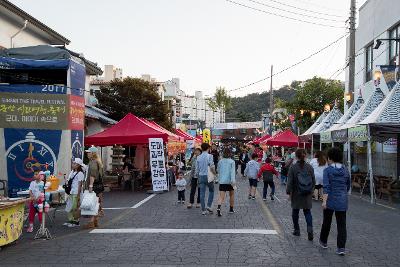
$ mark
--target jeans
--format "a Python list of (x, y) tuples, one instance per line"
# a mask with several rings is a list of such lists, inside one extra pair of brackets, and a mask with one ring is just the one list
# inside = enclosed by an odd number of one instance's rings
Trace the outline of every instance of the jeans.
[[(307, 229), (308, 231), (313, 228), (312, 221), (312, 217), (311, 210), (309, 209), (303, 209), (303, 211), (306, 221), (307, 225)], [(300, 230), (299, 223), (299, 209), (293, 209), (292, 212), (292, 217), (294, 228), (294, 230)]]
[(178, 191), (178, 201), (185, 201), (185, 190), (181, 190), (183, 191)]
[(287, 182), (287, 176), (281, 174), (280, 176), (281, 184), (286, 184)]
[(246, 165), (247, 164), (243, 163), (241, 165), (241, 172), (242, 176), (244, 176), (244, 172), (246, 167)]
[(214, 182), (208, 182), (208, 178), (206, 174), (205, 176), (200, 175), (199, 178), (200, 196), (200, 200), (202, 211), (204, 211), (206, 210), (205, 203), (205, 196), (206, 188), (207, 186), (209, 190), (207, 207), (209, 207), (211, 208), (213, 200), (214, 194)]
[(263, 193), (263, 198), (265, 199), (267, 195), (268, 186), (272, 187), (271, 188), (271, 195), (274, 195), (275, 193), (275, 185), (273, 181), (269, 182), (265, 182), (264, 180), (263, 184), (264, 182)]
[(192, 178), (191, 181), (190, 199), (190, 203), (193, 204), (194, 202), (194, 198), (196, 191), (196, 189), (198, 189), (197, 200), (197, 204), (201, 203), (200, 202), (200, 187), (198, 185), (198, 178)]
[(347, 237), (346, 222), (346, 211), (336, 211), (329, 209), (325, 209), (323, 212), (323, 221), (320, 235), (320, 239), (323, 243), (327, 243), (327, 240), (329, 235), (332, 219), (333, 213), (335, 213), (336, 220), (337, 226), (337, 247), (340, 248), (345, 248), (346, 241)]

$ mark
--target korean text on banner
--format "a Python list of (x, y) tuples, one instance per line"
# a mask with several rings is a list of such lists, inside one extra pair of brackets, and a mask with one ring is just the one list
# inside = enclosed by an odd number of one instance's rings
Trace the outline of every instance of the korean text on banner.
[(168, 190), (168, 186), (165, 165), (165, 159), (163, 142), (163, 138), (149, 138), (150, 161), (152, 179), (153, 191), (159, 191)]
[(367, 129), (365, 125), (361, 125), (363, 126), (359, 126), (352, 128), (348, 129), (348, 138), (350, 142), (358, 142), (367, 141), (368, 139), (368, 134)]

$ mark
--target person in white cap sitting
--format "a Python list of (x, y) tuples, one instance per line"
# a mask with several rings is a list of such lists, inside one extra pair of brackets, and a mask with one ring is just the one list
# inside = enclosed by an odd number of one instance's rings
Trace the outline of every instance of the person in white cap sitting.
[(85, 166), (81, 158), (75, 158), (72, 164), (72, 169), (66, 182), (66, 188), (68, 188), (65, 193), (70, 190), (68, 198), (68, 203), (67, 208), (68, 206), (67, 215), (68, 221), (63, 225), (71, 227), (79, 226), (79, 213), (80, 199), (82, 184), (84, 180), (84, 170)]

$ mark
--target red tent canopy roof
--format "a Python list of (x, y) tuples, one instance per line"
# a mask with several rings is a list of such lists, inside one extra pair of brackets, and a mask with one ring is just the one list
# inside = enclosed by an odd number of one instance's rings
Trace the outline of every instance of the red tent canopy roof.
[(267, 133), (266, 135), (256, 139), (252, 142), (255, 144), (259, 144), (272, 136), (268, 135)]
[(184, 138), (186, 140), (184, 141), (188, 140), (192, 140), (196, 139), (183, 131), (179, 129), (175, 129), (176, 134)]
[(168, 134), (171, 138), (176, 140), (177, 141), (185, 141), (183, 140), (185, 139), (180, 136), (169, 131), (158, 124), (156, 122), (147, 120), (147, 119), (142, 118), (138, 118), (140, 119), (154, 127), (159, 130)]
[(116, 144), (121, 145), (126, 145), (147, 144), (149, 138), (162, 138), (166, 142), (172, 139), (167, 133), (162, 131), (154, 126), (146, 123), (134, 115), (130, 113), (118, 122), (118, 123), (107, 129), (99, 133), (89, 136), (85, 138), (85, 145), (106, 146), (111, 146)]
[(299, 139), (298, 141), (298, 136), (294, 134), (290, 129), (289, 131), (289, 129), (279, 133), (272, 137), (262, 142), (272, 146), (278, 146), (293, 147), (297, 147), (298, 145)]

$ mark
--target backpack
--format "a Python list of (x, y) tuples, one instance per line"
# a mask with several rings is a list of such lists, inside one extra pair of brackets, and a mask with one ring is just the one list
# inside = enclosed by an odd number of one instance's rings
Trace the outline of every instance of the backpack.
[(69, 195), (70, 195), (70, 193), (72, 189), (72, 184), (74, 179), (77, 175), (80, 172), (76, 172), (74, 176), (70, 179), (68, 180), (67, 184), (64, 184), (63, 187), (65, 191), (66, 194)]
[(307, 170), (305, 166), (298, 172), (297, 179), (297, 188), (299, 193), (303, 195), (307, 195), (312, 193), (313, 191), (313, 181), (312, 177), (308, 171)]
[(266, 182), (273, 182), (273, 173), (269, 171), (265, 171), (262, 173), (263, 181)]

